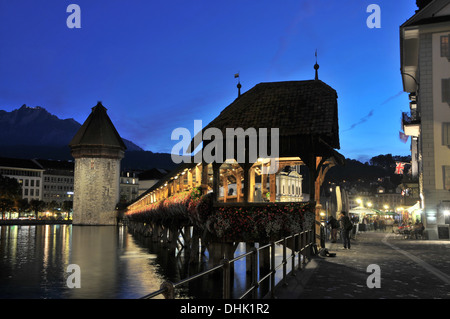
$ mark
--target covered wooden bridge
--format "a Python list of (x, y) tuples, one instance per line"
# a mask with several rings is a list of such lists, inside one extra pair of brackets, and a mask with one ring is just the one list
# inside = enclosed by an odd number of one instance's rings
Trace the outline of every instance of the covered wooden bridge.
[[(236, 217), (239, 222), (227, 221), (216, 216), (231, 210), (235, 212), (241, 211), (254, 212), (259, 209), (258, 218), (269, 212), (276, 214), (272, 207), (287, 207), (288, 203), (276, 203), (276, 175), (287, 166), (306, 165), (309, 170), (309, 181), (310, 199), (309, 203), (297, 203), (294, 210), (302, 212), (301, 218), (305, 219), (304, 212), (309, 211), (319, 219), (315, 203), (319, 203), (320, 186), (327, 169), (337, 164), (343, 164), (345, 158), (335, 150), (339, 148), (338, 108), (336, 91), (325, 83), (318, 79), (316, 66), (316, 80), (261, 83), (239, 96), (198, 134), (203, 134), (212, 127), (217, 134), (210, 140), (203, 140), (202, 152), (206, 150), (213, 155), (224, 155), (223, 161), (210, 161), (194, 162), (194, 157), (187, 163), (183, 163), (177, 168), (143, 194), (128, 207), (127, 217), (130, 221), (144, 223), (151, 233), (158, 236), (163, 229), (180, 229), (186, 226), (194, 226), (194, 236), (201, 236), (202, 231), (210, 234), (210, 242), (237, 242), (241, 241), (254, 242), (266, 242), (272, 234), (264, 233), (257, 229), (255, 220), (246, 228), (239, 228), (244, 222), (241, 215)], [(229, 128), (242, 128), (244, 132), (257, 131), (256, 136), (249, 134), (237, 134), (233, 136), (233, 157), (228, 158), (227, 150), (230, 140)], [(261, 182), (262, 201), (255, 198), (255, 181)], [(185, 217), (173, 212), (169, 206), (183, 206)], [(287, 214), (287, 219), (280, 219), (279, 222), (294, 225), (295, 216)], [(228, 187), (232, 184), (236, 184), (237, 193), (229, 196)], [(191, 234), (184, 230), (185, 242), (192, 242)], [(281, 226), (286, 231), (294, 231), (293, 227)], [(196, 147), (195, 141), (200, 139), (193, 138), (192, 149)], [(203, 205), (205, 198), (209, 198), (209, 205)], [(173, 240), (179, 235), (179, 231), (174, 231)], [(219, 231), (221, 223), (228, 226)], [(275, 137), (273, 128), (278, 129)], [(234, 233), (230, 232), (234, 226)]]

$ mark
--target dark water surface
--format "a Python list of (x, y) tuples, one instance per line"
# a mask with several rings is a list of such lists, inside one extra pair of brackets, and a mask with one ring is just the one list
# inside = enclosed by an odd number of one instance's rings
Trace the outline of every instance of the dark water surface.
[[(0, 226), (0, 298), (45, 298), (49, 299), (70, 298), (138, 298), (152, 291), (157, 290), (164, 279), (164, 272), (155, 261), (157, 256), (139, 244), (127, 231), (126, 227), (104, 226), (41, 225), (40, 225), (32, 226)], [(67, 272), (69, 264), (77, 264), (80, 268), (80, 278), (81, 288), (69, 288), (67, 284), (68, 277), (74, 272)]]
[[(203, 257), (198, 265), (191, 265), (184, 259), (184, 252), (170, 252), (159, 244), (152, 243), (151, 238), (130, 234), (126, 226), (22, 225), (0, 226), (0, 299), (117, 299), (132, 299), (139, 298), (159, 289), (164, 280), (169, 280), (175, 283), (208, 268), (207, 255)], [(195, 280), (176, 292), (178, 298), (222, 298), (221, 276), (219, 272), (214, 275)], [(247, 284), (245, 258), (235, 263), (232, 288), (232, 297), (237, 298), (245, 291)], [(68, 267), (73, 264), (78, 265), (80, 272), (80, 288), (69, 288), (68, 281), (72, 282), (73, 270), (68, 271)], [(235, 256), (245, 253), (245, 244), (240, 243), (236, 251)], [(277, 264), (281, 258), (281, 251), (277, 251)]]

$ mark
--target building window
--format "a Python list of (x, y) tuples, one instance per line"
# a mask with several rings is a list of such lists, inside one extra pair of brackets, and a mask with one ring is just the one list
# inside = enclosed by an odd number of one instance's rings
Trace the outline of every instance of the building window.
[(442, 102), (444, 103), (448, 103), (450, 106), (450, 78), (446, 79), (442, 79), (441, 83), (442, 87)]
[(443, 176), (444, 184), (443, 186), (445, 190), (450, 190), (450, 166), (443, 166)]
[(446, 146), (450, 146), (450, 123), (446, 122), (445, 122), (443, 123), (442, 124), (442, 144)]
[(450, 54), (449, 39), (449, 35), (445, 36), (441, 36), (441, 41), (440, 45), (441, 53), (441, 57), (445, 57), (448, 59), (450, 59)]

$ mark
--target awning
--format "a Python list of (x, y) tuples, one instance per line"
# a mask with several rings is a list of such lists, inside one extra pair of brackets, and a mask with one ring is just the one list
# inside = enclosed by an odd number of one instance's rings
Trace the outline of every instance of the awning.
[(357, 207), (352, 209), (348, 212), (351, 214), (360, 214), (373, 215), (377, 213), (372, 209), (367, 208), (363, 207)]
[(375, 209), (374, 210), (375, 212), (380, 215), (396, 215), (396, 213), (391, 211), (385, 212)]
[(420, 210), (421, 208), (420, 209), (420, 204), (419, 200), (416, 204), (406, 209), (406, 211), (409, 211), (407, 212), (411, 213), (416, 210)]

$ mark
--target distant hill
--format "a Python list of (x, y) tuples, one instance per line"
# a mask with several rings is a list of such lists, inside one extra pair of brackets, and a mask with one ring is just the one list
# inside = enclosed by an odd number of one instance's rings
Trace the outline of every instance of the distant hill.
[[(0, 157), (25, 158), (38, 158), (60, 160), (73, 160), (68, 144), (82, 125), (73, 119), (59, 119), (57, 116), (50, 113), (44, 108), (40, 107), (30, 107), (23, 105), (24, 106), (10, 112), (0, 110)], [(172, 162), (170, 154), (162, 153), (155, 153), (144, 150), (129, 140), (123, 139), (127, 149), (122, 164), (123, 169), (143, 169), (158, 168), (173, 169), (175, 165)]]

